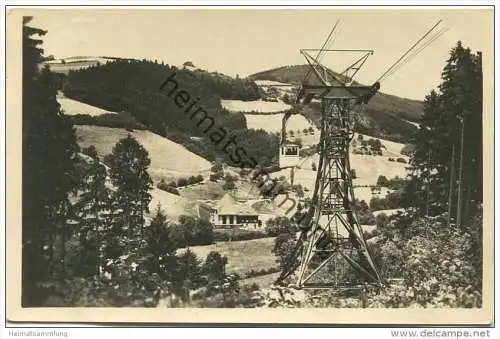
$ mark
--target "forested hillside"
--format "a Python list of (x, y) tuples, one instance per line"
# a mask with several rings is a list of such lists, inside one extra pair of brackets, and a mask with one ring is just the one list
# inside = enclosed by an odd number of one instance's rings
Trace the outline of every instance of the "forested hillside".
[[(108, 110), (133, 116), (138, 122), (154, 132), (182, 144), (191, 151), (212, 161), (219, 157), (231, 163), (230, 157), (221, 149), (225, 142), (218, 144), (211, 141), (204, 125), (200, 126), (199, 120), (194, 120), (177, 104), (175, 94), (169, 95), (175, 88), (173, 80), (177, 84), (176, 93), (183, 89), (190, 97), (185, 106), (193, 104), (194, 109), (202, 108), (213, 119), (215, 125), (224, 127), (228, 133), (237, 135), (243, 144), (248, 145), (247, 153), (255, 158), (264, 161), (263, 165), (268, 165), (275, 155), (277, 149), (268, 147), (273, 136), (254, 131), (248, 131), (243, 113), (231, 113), (221, 107), (220, 99), (255, 100), (260, 98), (261, 90), (252, 80), (233, 78), (217, 73), (209, 73), (202, 70), (193, 71), (146, 60), (115, 60), (117, 61), (69, 72), (63, 91), (67, 97)], [(173, 81), (167, 83), (164, 88), (160, 88), (170, 76)], [(191, 137), (203, 138), (195, 140)]]
[(186, 118), (185, 114), (168, 95), (173, 86), (162, 91), (159, 86), (175, 72), (174, 80), (178, 82), (178, 90), (182, 89), (189, 93), (193, 98), (200, 97), (198, 106), (206, 110), (209, 115), (217, 119), (219, 125), (223, 125), (229, 128), (244, 128), (245, 124), (243, 115), (228, 114), (220, 105), (220, 98), (247, 100), (253, 100), (259, 98), (259, 89), (254, 83), (248, 80), (239, 80), (200, 71), (191, 71), (149, 61), (127, 60), (118, 60), (104, 65), (68, 72), (68, 82), (63, 89), (66, 96), (98, 107), (117, 112), (128, 111), (139, 121), (155, 132), (164, 133), (166, 128), (170, 131), (179, 131), (188, 132), (195, 136), (203, 136), (203, 131)]

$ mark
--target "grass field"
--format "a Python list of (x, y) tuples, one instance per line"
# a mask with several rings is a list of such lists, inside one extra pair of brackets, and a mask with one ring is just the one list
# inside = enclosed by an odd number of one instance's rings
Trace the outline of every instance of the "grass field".
[(196, 202), (177, 195), (166, 192), (155, 187), (150, 192), (152, 199), (149, 205), (150, 212), (149, 217), (150, 217), (154, 214), (156, 209), (159, 204), (169, 220), (177, 221), (180, 215), (185, 215), (198, 216), (198, 207)]
[(65, 115), (69, 115), (86, 114), (92, 116), (97, 116), (105, 114), (111, 114), (116, 112), (107, 111), (103, 109), (83, 103), (79, 101), (71, 99), (66, 97), (60, 92), (57, 96), (57, 100), (61, 106), (61, 108), (64, 112)]
[(211, 166), (210, 162), (192, 153), (182, 146), (170, 140), (145, 130), (136, 130), (132, 132), (119, 128), (112, 128), (96, 126), (88, 126), (81, 125), (75, 126), (78, 143), (82, 148), (92, 145), (96, 147), (98, 153), (101, 157), (111, 153), (113, 147), (119, 140), (126, 137), (130, 134), (148, 151), (151, 162), (149, 172), (154, 181), (158, 181), (162, 178), (168, 179), (173, 178), (199, 174), (206, 176)]
[(199, 200), (218, 200), (222, 198), (226, 193), (222, 188), (222, 184), (209, 181), (208, 182), (183, 188), (178, 189), (181, 196), (188, 199)]
[(205, 259), (209, 252), (216, 251), (223, 255), (227, 256), (228, 260), (227, 269), (227, 273), (236, 273), (242, 276), (250, 270), (255, 270), (268, 269), (277, 266), (275, 255), (271, 252), (274, 246), (274, 238), (265, 238), (261, 239), (257, 239), (244, 241), (222, 242), (206, 246), (195, 246), (189, 248), (201, 259)]

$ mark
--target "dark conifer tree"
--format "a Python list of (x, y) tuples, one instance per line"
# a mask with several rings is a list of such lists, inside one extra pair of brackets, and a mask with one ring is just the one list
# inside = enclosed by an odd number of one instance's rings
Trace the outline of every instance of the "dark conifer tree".
[(220, 253), (215, 251), (211, 251), (207, 256), (202, 268), (204, 273), (207, 278), (208, 285), (221, 284), (226, 276), (225, 268), (228, 261), (226, 257), (221, 255)]
[(110, 176), (112, 183), (115, 187), (115, 191), (112, 195), (112, 226), (107, 237), (107, 254), (108, 258), (116, 258), (125, 253), (139, 249), (141, 245), (145, 214), (149, 212), (149, 204), (151, 200), (151, 196), (149, 192), (152, 188), (152, 181), (147, 171), (150, 164), (150, 160), (147, 150), (141, 145), (129, 134), (127, 137), (120, 140), (114, 147), (111, 156), (109, 157), (110, 167)]
[(93, 158), (80, 184), (80, 188), (81, 192), (79, 200), (75, 207), (78, 212), (79, 226), (78, 230), (79, 234), (80, 250), (80, 262), (79, 271), (85, 276), (99, 275), (100, 269), (104, 263), (102, 261), (103, 256), (102, 251), (103, 236), (108, 229), (109, 225), (109, 217), (108, 217), (110, 206), (110, 192), (106, 185), (106, 167), (100, 163), (95, 149), (91, 149), (86, 151)]
[(415, 193), (416, 201), (421, 213), (430, 205), (430, 213), (435, 214), (447, 211), (450, 205), (452, 215), (457, 215), (457, 202), (459, 193), (463, 203), (460, 210), (461, 216), (466, 219), (474, 215), (482, 201), (482, 69), (480, 53), (474, 54), (459, 41), (451, 51), (450, 56), (442, 73), (442, 82), (439, 87), (440, 93), (433, 91), (426, 98), (424, 105), (424, 113), (421, 125), (415, 139), (416, 148), (412, 156), (411, 163), (416, 184), (412, 185)]
[(173, 281), (172, 286), (174, 293), (181, 295), (184, 300), (189, 300), (189, 290), (195, 289), (200, 286), (201, 282), (201, 263), (194, 252), (189, 249), (188, 248), (185, 252), (178, 256), (178, 264)]
[(72, 173), (74, 169), (74, 156), (78, 148), (73, 128), (71, 124), (61, 111), (56, 96), (60, 83), (54, 75), (45, 68), (40, 70), (40, 62), (44, 60), (43, 51), (40, 47), (42, 41), (33, 37), (46, 35), (46, 31), (27, 26), (32, 17), (23, 17), (23, 172), (22, 181), (23, 213), (23, 256), (22, 279), (23, 283), (22, 300), (23, 306), (33, 306), (40, 303), (40, 292), (37, 288), (38, 283), (46, 280), (56, 267), (50, 264), (64, 260), (64, 246), (58, 251), (60, 258), (54, 258), (54, 249), (59, 238), (63, 243), (66, 219), (65, 213), (69, 210), (68, 194), (76, 185)]
[(168, 224), (166, 216), (161, 209), (161, 205), (158, 205), (154, 216), (146, 230), (146, 245), (144, 249), (145, 255), (148, 259), (146, 264), (149, 272), (158, 274), (163, 279), (170, 281), (172, 281), (176, 269), (177, 259), (175, 255), (177, 248), (176, 243), (170, 238), (170, 228)]

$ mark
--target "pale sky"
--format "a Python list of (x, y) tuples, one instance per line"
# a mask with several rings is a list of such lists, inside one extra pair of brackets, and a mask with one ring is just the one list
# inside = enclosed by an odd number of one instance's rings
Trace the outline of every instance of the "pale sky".
[[(381, 85), (381, 92), (420, 100), (440, 83), (440, 76), (451, 48), (460, 40), (474, 51), (483, 50), (483, 59), (493, 60), (493, 11), (484, 9), (450, 10), (383, 9), (357, 10), (329, 9), (248, 10), (207, 9), (72, 9), (68, 10), (36, 10), (29, 14), (35, 17), (30, 24), (49, 31), (44, 40), (45, 55), (53, 54), (57, 58), (73, 56), (110, 56), (155, 59), (177, 66), (188, 60), (198, 67), (231, 75), (247, 76), (253, 73), (285, 65), (304, 64), (305, 60), (299, 52), (300, 48), (320, 48), (336, 20), (340, 19), (339, 33), (331, 48), (336, 49), (371, 49), (375, 51), (358, 75), (357, 80), (370, 85), (404, 52), (440, 19), (451, 29)], [(348, 60), (334, 55), (323, 58), (323, 64), (339, 72)]]

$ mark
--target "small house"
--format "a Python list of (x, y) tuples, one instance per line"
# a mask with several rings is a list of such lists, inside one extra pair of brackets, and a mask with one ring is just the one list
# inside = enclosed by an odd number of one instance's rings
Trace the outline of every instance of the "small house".
[(259, 214), (250, 206), (239, 202), (229, 194), (226, 194), (217, 204), (216, 208), (214, 209), (212, 218), (215, 228), (257, 228), (261, 226), (261, 222), (259, 219)]

